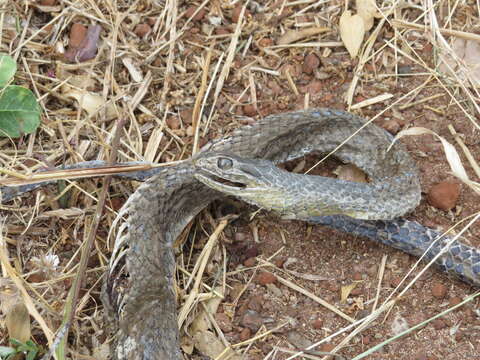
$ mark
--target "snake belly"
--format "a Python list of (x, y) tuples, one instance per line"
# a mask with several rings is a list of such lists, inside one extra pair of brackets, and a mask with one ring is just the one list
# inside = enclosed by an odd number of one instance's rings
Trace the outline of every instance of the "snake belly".
[[(275, 164), (292, 160), (313, 152), (328, 153), (366, 123), (364, 119), (343, 111), (324, 109), (311, 110), (272, 115), (251, 125), (238, 128), (232, 135), (214, 141), (204, 146), (196, 158), (173, 167), (165, 168), (141, 185), (121, 209), (114, 228), (116, 235), (114, 248), (102, 291), (102, 297), (115, 337), (112, 347), (112, 358), (117, 359), (181, 359), (176, 313), (176, 299), (174, 287), (175, 261), (173, 251), (173, 243), (190, 221), (211, 202), (229, 195), (197, 180), (199, 170), (196, 160), (217, 153), (228, 153), (242, 158), (265, 159)], [(387, 152), (393, 136), (373, 125), (368, 125), (361, 133), (351, 139), (334, 154), (341, 160), (355, 164), (366, 172), (378, 190), (384, 191), (378, 199), (383, 202), (378, 219), (392, 219), (414, 209), (420, 201), (420, 185), (415, 164), (401, 144), (396, 144)], [(403, 238), (405, 230), (411, 230), (409, 239), (420, 234), (422, 244), (432, 243), (434, 236), (433, 232), (419, 224), (403, 220), (358, 220), (343, 215), (323, 216), (316, 214), (302, 220), (312, 221), (345, 231), (372, 238), (416, 255), (423, 251), (419, 241), (408, 241)], [(463, 248), (452, 247), (438, 264), (450, 273), (454, 273), (479, 286), (480, 256), (477, 249), (462, 244)], [(333, 201), (338, 201), (341, 208), (346, 199), (331, 189), (324, 188)], [(432, 247), (428, 256), (434, 256), (439, 247)], [(469, 260), (463, 259), (469, 253)], [(389, 233), (393, 228), (395, 235)]]

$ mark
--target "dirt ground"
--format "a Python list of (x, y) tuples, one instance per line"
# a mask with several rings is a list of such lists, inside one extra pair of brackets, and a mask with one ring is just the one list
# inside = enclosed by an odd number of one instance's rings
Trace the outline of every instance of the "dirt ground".
[[(436, 65), (442, 50), (438, 35), (432, 36), (431, 11), (423, 10), (423, 1), (407, 1), (395, 4), (376, 2), (389, 22), (375, 17), (373, 28), (366, 33), (361, 53), (353, 60), (340, 40), (339, 19), (345, 8), (344, 1), (252, 1), (241, 18), (242, 1), (210, 1), (200, 10), (201, 2), (171, 1), (106, 2), (45, 0), (10, 2), (3, 17), (2, 52), (18, 52), (16, 83), (30, 88), (42, 99), (42, 123), (36, 133), (12, 140), (0, 138), (2, 167), (20, 173), (87, 160), (108, 160), (117, 117), (124, 119), (119, 148), (119, 161), (145, 160), (165, 163), (190, 157), (199, 126), (199, 145), (270, 114), (316, 107), (349, 110), (367, 119), (380, 115), (374, 122), (393, 134), (410, 127), (426, 127), (456, 145), (447, 125), (452, 125), (474, 158), (480, 159), (479, 95), (462, 78), (447, 78)], [(227, 204), (215, 204), (198, 217), (178, 253), (178, 264), (191, 271), (217, 217), (233, 212), (240, 215), (223, 233), (202, 280), (211, 287), (221, 283), (227, 292), (210, 319), (217, 325), (213, 331), (223, 345), (230, 344), (247, 359), (286, 359), (315, 342), (325, 341), (297, 358), (321, 359), (351, 333), (351, 329), (327, 339), (351, 323), (290, 284), (318, 297), (358, 321), (384, 302), (418, 259), (389, 247), (322, 227), (286, 220), (233, 201)], [(91, 229), (103, 179), (89, 179), (64, 182), (38, 190), (2, 205), (7, 246), (2, 246), (33, 304), (53, 333), (59, 328), (80, 260), (81, 248)], [(107, 359), (109, 340), (99, 295), (111, 248), (107, 235), (117, 212), (140, 183), (113, 179), (88, 264), (68, 342), (71, 359)], [(478, 290), (444, 274), (430, 267), (399, 299), (394, 291), (395, 304), (340, 349), (335, 359), (352, 359), (378, 344), (446, 310)], [(479, 195), (452, 175), (440, 142), (432, 134), (402, 138), (421, 171), (422, 203), (408, 218), (442, 231), (479, 211)], [(480, 299), (476, 299), (390, 342), (364, 359), (460, 360), (480, 358)], [(477, 2), (441, 0), (434, 6), (439, 28), (460, 30), (459, 38), (480, 33), (479, 10)], [(102, 26), (95, 57), (78, 63), (67, 61), (64, 50), (75, 52), (74, 39), (87, 31), (75, 24)], [(426, 197), (434, 185), (446, 182), (461, 183), (459, 196), (451, 210), (445, 211), (432, 206)], [(75, 101), (71, 89), (87, 91), (103, 99), (102, 110), (90, 112)], [(31, 317), (31, 339), (45, 349), (47, 345), (46, 331)], [(480, 222), (470, 225), (462, 241), (480, 248)], [(13, 293), (24, 301), (3, 268), (2, 301)], [(332, 176), (339, 163), (331, 158), (316, 174)], [(178, 271), (179, 308), (189, 289), (184, 289), (185, 275)], [(182, 344), (192, 352), (185, 359), (207, 359), (183, 337)], [(457, 145), (466, 173), (476, 181), (474, 169)], [(9, 331), (0, 328), (0, 345), (8, 345)], [(287, 46), (281, 44), (285, 34), (298, 35)], [(114, 103), (118, 114), (112, 118), (104, 110)], [(329, 28), (308, 35), (298, 33), (311, 28)], [(342, 290), (352, 284), (356, 285), (342, 302)], [(379, 99), (357, 109), (348, 107), (371, 99)], [(12, 308), (2, 305), (3, 325)], [(198, 122), (198, 100), (206, 102)], [(410, 26), (393, 25), (392, 20), (408, 22)], [(409, 279), (420, 272), (425, 264), (420, 263)], [(189, 317), (190, 321), (201, 310), (199, 305)], [(236, 37), (235, 51), (228, 50)], [(448, 42), (456, 39), (443, 32)], [(201, 80), (206, 68), (209, 77)], [(357, 11), (353, 1), (348, 8)], [(384, 271), (379, 286), (379, 271)]]

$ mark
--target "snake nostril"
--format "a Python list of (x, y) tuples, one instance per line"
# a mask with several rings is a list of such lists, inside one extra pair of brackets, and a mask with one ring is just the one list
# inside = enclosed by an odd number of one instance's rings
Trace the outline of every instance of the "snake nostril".
[(231, 159), (225, 158), (219, 158), (217, 162), (217, 166), (222, 170), (228, 170), (232, 168), (233, 167), (233, 163)]

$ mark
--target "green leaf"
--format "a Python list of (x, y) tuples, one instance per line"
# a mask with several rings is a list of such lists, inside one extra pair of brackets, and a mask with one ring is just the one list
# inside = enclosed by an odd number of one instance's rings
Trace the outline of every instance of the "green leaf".
[(36, 130), (40, 123), (40, 108), (33, 93), (28, 89), (20, 86), (12, 85), (5, 88), (0, 93), (0, 137), (8, 136), (14, 138), (20, 137), (23, 134), (29, 134)]
[(16, 353), (16, 350), (13, 348), (12, 347), (0, 346), (0, 357), (3, 358), (4, 358), (12, 354)]
[(9, 81), (14, 75), (16, 72), (17, 68), (15, 60), (10, 56), (5, 54), (0, 54), (0, 88), (6, 86)]

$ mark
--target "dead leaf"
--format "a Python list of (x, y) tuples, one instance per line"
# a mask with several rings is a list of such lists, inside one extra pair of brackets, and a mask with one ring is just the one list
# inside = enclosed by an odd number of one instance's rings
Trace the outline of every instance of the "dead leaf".
[(47, 211), (44, 212), (39, 215), (38, 218), (42, 218), (57, 217), (64, 219), (69, 219), (69, 218), (81, 216), (85, 214), (84, 210), (78, 208), (72, 207), (73, 208), (63, 209), (59, 209)]
[(337, 175), (339, 179), (349, 181), (363, 183), (367, 183), (367, 175), (359, 168), (353, 164), (348, 164), (344, 165), (341, 165), (337, 167), (334, 171), (334, 175), (335, 173)]
[(25, 342), (30, 339), (31, 335), (31, 331), (30, 316), (28, 310), (23, 301), (19, 298), (19, 302), (12, 306), (7, 313), (5, 321), (8, 332), (10, 338), (13, 338), (21, 342)]
[(454, 38), (451, 47), (455, 56), (460, 60), (458, 62), (452, 54), (445, 52), (443, 59), (444, 61), (440, 60), (439, 65), (439, 70), (444, 73), (452, 76), (456, 75), (462, 82), (468, 80), (476, 87), (480, 86), (480, 44), (476, 41), (458, 38)]
[(377, 15), (377, 13), (376, 0), (356, 0), (356, 2), (357, 14), (363, 19), (365, 27), (365, 31), (367, 31), (371, 29), (373, 25), (374, 19)]
[(358, 15), (352, 15), (351, 11), (347, 10), (341, 15), (339, 24), (340, 30), (340, 35), (343, 42), (352, 59), (353, 59), (357, 56), (363, 41), (365, 30), (364, 20)]
[(67, 87), (68, 91), (64, 91), (64, 95), (68, 97), (73, 98), (77, 101), (80, 107), (84, 110), (90, 115), (97, 113), (102, 107), (106, 106), (106, 116), (107, 120), (112, 119), (116, 117), (116, 113), (115, 109), (111, 103), (106, 104), (102, 96), (98, 95), (94, 93), (83, 90), (76, 89)]
[(354, 282), (354, 283), (344, 286), (341, 287), (341, 303), (345, 303), (348, 297), (351, 292), (357, 285), (358, 284)]
[(288, 44), (293, 43), (299, 40), (315, 35), (325, 32), (330, 31), (330, 28), (322, 27), (313, 27), (315, 28), (310, 28), (304, 29), (300, 31), (294, 30), (288, 31), (278, 39), (277, 44), (280, 45), (284, 45)]
[[(206, 311), (213, 316), (217, 311), (218, 307), (222, 301), (222, 298), (216, 296), (202, 303), (206, 306), (199, 307), (200, 310), (192, 322), (190, 329), (192, 333), (201, 332), (210, 329), (210, 321), (206, 312)], [(220, 294), (222, 294), (222, 287), (216, 287), (214, 290)]]

